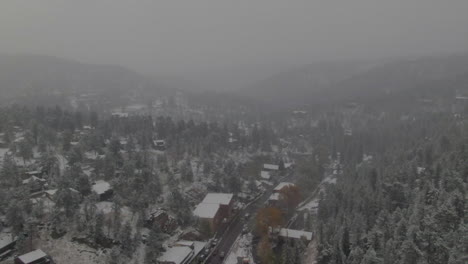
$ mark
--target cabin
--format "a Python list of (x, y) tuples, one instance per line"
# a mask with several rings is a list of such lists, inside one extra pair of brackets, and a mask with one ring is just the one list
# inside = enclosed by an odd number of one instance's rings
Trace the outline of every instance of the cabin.
[(92, 186), (92, 191), (96, 194), (97, 194), (100, 200), (101, 201), (105, 201), (109, 200), (112, 196), (113, 195), (113, 191), (109, 183), (103, 180), (97, 180)]
[(16, 257), (14, 261), (15, 264), (52, 264), (54, 263), (51, 257), (47, 255), (47, 254), (40, 249), (35, 250), (20, 256)]

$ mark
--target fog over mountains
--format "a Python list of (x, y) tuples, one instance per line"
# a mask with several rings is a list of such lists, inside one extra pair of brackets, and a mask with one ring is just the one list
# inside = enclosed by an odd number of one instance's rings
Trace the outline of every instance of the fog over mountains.
[[(229, 91), (227, 93), (253, 99), (263, 103), (275, 105), (280, 109), (286, 107), (299, 107), (334, 102), (370, 99), (419, 87), (424, 84), (442, 80), (447, 81), (456, 79), (468, 74), (468, 54), (453, 54), (449, 55), (428, 56), (409, 59), (393, 59), (374, 61), (334, 61), (317, 63), (285, 69), (262, 80), (253, 82)], [(144, 75), (120, 66), (87, 64), (75, 61), (48, 56), (30, 55), (4, 55), (0, 56), (0, 90), (3, 102), (16, 98), (58, 96), (77, 96), (89, 93), (116, 99), (137, 95), (142, 100), (173, 94), (178, 91), (196, 93), (205, 89), (193, 82), (176, 77), (154, 76)]]

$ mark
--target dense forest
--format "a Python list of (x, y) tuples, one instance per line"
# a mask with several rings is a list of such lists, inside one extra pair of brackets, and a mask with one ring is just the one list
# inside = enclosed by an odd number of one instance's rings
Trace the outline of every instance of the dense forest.
[(465, 119), (446, 113), (427, 113), (421, 112), (410, 119), (385, 118), (357, 129), (347, 143), (373, 155), (373, 159), (369, 161), (362, 161), (362, 152), (353, 158), (345, 153), (343, 162), (344, 176), (334, 185), (321, 195), (317, 218), (317, 228), (319, 256), (318, 263), (363, 263), (367, 264), (392, 263), (444, 263), (457, 264), (466, 263), (466, 252), (468, 252), (466, 205), (468, 174), (468, 132), (468, 127)]

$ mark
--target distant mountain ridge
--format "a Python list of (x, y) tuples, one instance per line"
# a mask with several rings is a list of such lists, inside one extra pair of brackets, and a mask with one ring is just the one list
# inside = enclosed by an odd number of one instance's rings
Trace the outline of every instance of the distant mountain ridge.
[(321, 63), (300, 67), (292, 70), (279, 73), (244, 90), (240, 93), (277, 105), (283, 104), (296, 105), (326, 104), (340, 101), (361, 100), (369, 100), (397, 92), (408, 90), (434, 81), (447, 80), (468, 73), (468, 54), (454, 54), (456, 55), (424, 57), (413, 59), (399, 59), (381, 63), (345, 62)]
[(98, 94), (104, 96), (127, 96), (133, 94), (138, 94), (166, 92), (169, 90), (163, 85), (159, 84), (152, 79), (120, 66), (106, 65), (86, 64), (71, 60), (49, 56), (35, 55), (8, 55), (2, 54), (0, 57), (0, 91), (2, 101), (9, 100), (19, 97), (30, 96), (59, 95), (77, 95), (89, 93)]

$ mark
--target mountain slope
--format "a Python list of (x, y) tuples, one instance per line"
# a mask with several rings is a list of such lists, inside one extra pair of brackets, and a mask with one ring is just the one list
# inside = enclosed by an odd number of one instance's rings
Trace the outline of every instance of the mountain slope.
[(275, 105), (283, 105), (288, 102), (290, 106), (304, 105), (325, 104), (337, 102), (355, 100), (370, 100), (393, 93), (403, 91), (442, 80), (448, 81), (468, 72), (468, 54), (457, 54), (459, 55), (426, 57), (405, 60), (401, 59), (386, 63), (338, 62), (309, 65), (277, 74), (241, 92)]
[(0, 55), (0, 92), (3, 101), (14, 99), (19, 97), (38, 96), (76, 96), (81, 94), (92, 93), (98, 95), (114, 97), (128, 96), (136, 93), (143, 94), (163, 92), (167, 90), (163, 85), (158, 84), (153, 80), (125, 68), (118, 66), (85, 64), (74, 61), (48, 56), (26, 55)]

